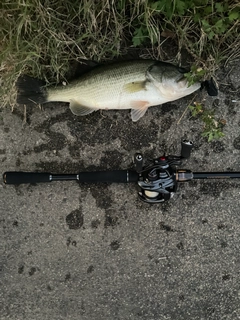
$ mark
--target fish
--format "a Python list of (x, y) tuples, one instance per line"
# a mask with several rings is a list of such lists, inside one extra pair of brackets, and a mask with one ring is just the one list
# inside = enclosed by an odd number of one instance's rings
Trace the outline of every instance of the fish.
[(146, 112), (149, 107), (159, 105), (182, 98), (198, 90), (201, 86), (200, 81), (189, 86), (187, 79), (184, 75), (187, 71), (186, 69), (166, 62), (155, 60), (142, 59), (115, 62), (105, 65), (99, 65), (84, 73), (77, 79), (67, 85), (59, 85), (55, 87), (46, 87), (42, 81), (26, 75), (20, 75), (16, 82), (17, 92), (17, 103), (26, 105), (34, 103), (39, 104), (43, 104), (49, 102), (67, 102), (73, 114), (79, 116), (84, 116), (98, 110), (109, 110), (114, 109), (118, 110), (131, 109), (131, 118), (133, 122), (138, 121)]

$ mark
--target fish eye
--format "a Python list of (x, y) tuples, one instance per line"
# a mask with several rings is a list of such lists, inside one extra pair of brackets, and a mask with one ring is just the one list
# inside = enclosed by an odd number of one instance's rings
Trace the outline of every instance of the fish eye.
[(189, 72), (189, 70), (186, 70), (188, 69), (181, 67), (179, 67), (177, 68), (179, 72), (183, 74)]

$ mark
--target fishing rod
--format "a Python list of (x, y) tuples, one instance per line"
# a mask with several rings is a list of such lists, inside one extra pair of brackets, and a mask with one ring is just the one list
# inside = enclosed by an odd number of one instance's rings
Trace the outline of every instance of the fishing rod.
[(141, 200), (149, 204), (160, 203), (167, 201), (173, 197), (177, 190), (178, 183), (198, 179), (229, 179), (240, 178), (240, 172), (193, 172), (187, 169), (177, 169), (176, 167), (182, 164), (182, 160), (189, 158), (193, 145), (192, 141), (184, 140), (181, 143), (181, 155), (179, 156), (168, 155), (168, 156), (163, 155), (150, 161), (148, 164), (144, 165), (143, 157), (141, 153), (136, 153), (134, 157), (134, 168), (130, 170), (115, 170), (107, 171), (85, 172), (80, 172), (76, 174), (55, 174), (43, 172), (20, 172), (12, 171), (3, 173), (3, 180), (5, 184), (12, 184), (17, 185), (25, 183), (38, 183), (43, 182), (48, 183), (54, 181), (76, 180), (80, 183), (101, 183), (105, 182), (110, 183), (137, 183), (139, 188), (138, 195)]

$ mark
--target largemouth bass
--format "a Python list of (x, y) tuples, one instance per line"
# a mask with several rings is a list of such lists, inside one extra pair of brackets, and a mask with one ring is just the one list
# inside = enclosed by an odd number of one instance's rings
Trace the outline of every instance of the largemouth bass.
[(38, 80), (25, 76), (20, 76), (16, 83), (18, 90), (17, 102), (21, 104), (56, 102), (66, 102), (70, 103), (70, 109), (76, 115), (83, 116), (100, 109), (108, 110), (111, 109), (131, 109), (131, 115), (132, 121), (138, 121), (145, 113), (150, 106), (160, 105), (167, 102), (176, 100), (192, 93), (201, 87), (200, 82), (189, 86), (186, 78), (184, 77), (185, 69), (164, 62), (151, 60), (133, 60), (131, 61), (124, 61), (96, 67), (68, 85), (47, 88)]

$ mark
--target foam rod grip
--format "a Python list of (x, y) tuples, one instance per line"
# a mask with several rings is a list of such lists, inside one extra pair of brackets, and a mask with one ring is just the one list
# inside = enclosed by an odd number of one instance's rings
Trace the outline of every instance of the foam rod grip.
[(79, 173), (79, 182), (94, 183), (102, 182), (115, 183), (120, 183), (137, 182), (138, 180), (138, 174), (136, 171), (128, 170), (113, 170), (111, 171), (107, 171), (87, 172), (83, 172)]
[(49, 182), (52, 180), (50, 179), (51, 175), (52, 174), (48, 173), (21, 172), (9, 171), (11, 172), (5, 172), (3, 175), (3, 180), (5, 184), (17, 184), (15, 185), (21, 184), (34, 183), (45, 182)]

